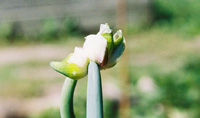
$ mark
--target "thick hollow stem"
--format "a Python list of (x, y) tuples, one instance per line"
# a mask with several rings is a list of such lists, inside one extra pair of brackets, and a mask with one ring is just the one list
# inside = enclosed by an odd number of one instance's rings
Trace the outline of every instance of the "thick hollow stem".
[(98, 66), (95, 62), (91, 62), (89, 63), (88, 72), (88, 76), (87, 93), (87, 118), (103, 118), (103, 108), (102, 93), (101, 80), (100, 71)]
[(78, 80), (71, 79), (67, 77), (66, 77), (65, 81), (63, 85), (61, 99), (61, 104), (60, 108), (61, 118), (75, 118), (74, 112), (73, 109), (73, 97), (75, 88), (77, 81)]

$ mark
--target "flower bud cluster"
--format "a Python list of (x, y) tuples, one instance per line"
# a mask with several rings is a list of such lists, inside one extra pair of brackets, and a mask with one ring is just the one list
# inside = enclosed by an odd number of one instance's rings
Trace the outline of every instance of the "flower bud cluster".
[(72, 53), (66, 58), (63, 61), (59, 62), (51, 62), (50, 65), (52, 68), (60, 73), (64, 74), (64, 75), (73, 79), (78, 79), (82, 78), (87, 75), (87, 68), (90, 61), (96, 62), (99, 66), (102, 69), (106, 69), (114, 66), (117, 62), (121, 56), (125, 48), (125, 40), (121, 30), (118, 30), (113, 36), (113, 33), (108, 24), (101, 24), (100, 27), (100, 31), (96, 34), (92, 34), (85, 37), (86, 40), (81, 48), (75, 47), (74, 53)]

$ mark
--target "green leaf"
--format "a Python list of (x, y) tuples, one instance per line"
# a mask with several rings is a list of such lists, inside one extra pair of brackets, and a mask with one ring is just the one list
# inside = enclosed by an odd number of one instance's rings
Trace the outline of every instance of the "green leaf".
[(113, 52), (109, 60), (108, 61), (107, 66), (106, 64), (103, 68), (102, 66), (102, 69), (110, 68), (114, 66), (119, 60), (125, 49), (125, 40), (122, 42), (121, 43)]

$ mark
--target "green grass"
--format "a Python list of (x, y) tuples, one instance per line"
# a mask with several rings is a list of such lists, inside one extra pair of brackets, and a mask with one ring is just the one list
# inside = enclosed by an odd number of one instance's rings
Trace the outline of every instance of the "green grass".
[(44, 109), (44, 110), (37, 113), (32, 114), (27, 118), (62, 118), (60, 116), (60, 112), (58, 108), (56, 108), (50, 107), (52, 108)]
[[(31, 61), (27, 62), (15, 64), (12, 64), (4, 65), (0, 67), (0, 81), (1, 97), (27, 98), (36, 97), (43, 95), (43, 94), (46, 84), (51, 84), (58, 83), (62, 80), (60, 79), (53, 79), (43, 78), (39, 76), (37, 76), (37, 72), (35, 72), (36, 70), (41, 68), (45, 68), (49, 66), (48, 63), (44, 62), (36, 61)], [(34, 73), (32, 72), (33, 70), (34, 72)], [(44, 73), (47, 74), (49, 73)]]

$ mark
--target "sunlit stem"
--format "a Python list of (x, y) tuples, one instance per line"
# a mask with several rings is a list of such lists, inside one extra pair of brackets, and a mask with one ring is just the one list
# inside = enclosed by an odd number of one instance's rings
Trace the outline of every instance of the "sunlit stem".
[(73, 97), (75, 88), (77, 81), (78, 80), (71, 79), (67, 77), (66, 77), (65, 81), (63, 85), (61, 99), (61, 104), (60, 108), (61, 118), (75, 118), (74, 112), (73, 109)]
[(88, 72), (88, 76), (87, 93), (87, 118), (103, 118), (103, 108), (102, 93), (101, 80), (100, 71), (98, 66), (95, 62), (91, 62), (89, 63)]

